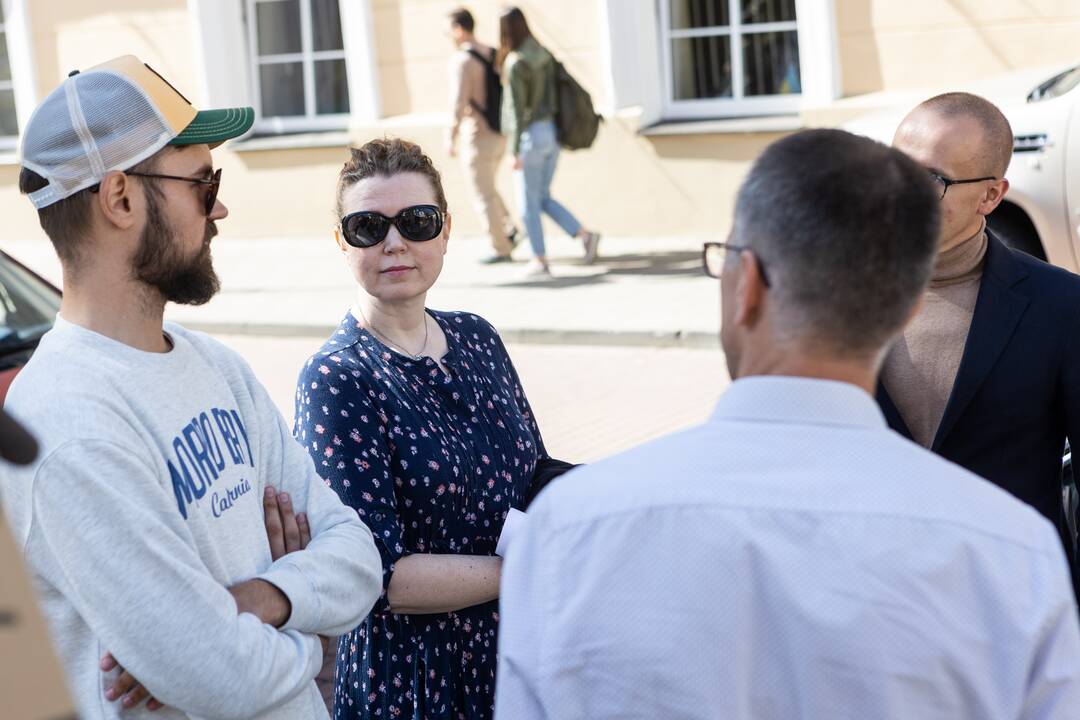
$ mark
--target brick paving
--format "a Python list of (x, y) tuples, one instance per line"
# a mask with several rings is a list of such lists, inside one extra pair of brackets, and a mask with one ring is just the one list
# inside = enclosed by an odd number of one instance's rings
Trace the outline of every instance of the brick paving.
[[(509, 349), (537, 417), (550, 454), (575, 462), (591, 462), (665, 434), (704, 421), (728, 381), (722, 354), (717, 350), (670, 348), (512, 344)], [(323, 341), (315, 337), (261, 337), (246, 335), (220, 335), (219, 339), (244, 355), (290, 424), (293, 416), (293, 397), (298, 370), (304, 361)]]

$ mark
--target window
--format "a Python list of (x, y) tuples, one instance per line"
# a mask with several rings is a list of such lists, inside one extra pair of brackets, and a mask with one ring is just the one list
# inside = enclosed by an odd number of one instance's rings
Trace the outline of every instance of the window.
[(343, 128), (347, 126), (350, 110), (350, 99), (341, 13), (338, 0), (247, 0), (247, 23), (252, 60), (252, 87), (258, 128), (265, 132), (286, 132)]
[(0, 147), (14, 147), (19, 130), (19, 126), (16, 109), (15, 90), (8, 46), (8, 34), (7, 15), (4, 11), (4, 5), (0, 2)]
[(694, 118), (742, 115), (758, 115), (797, 112), (802, 88), (798, 24), (796, 18), (797, 0), (661, 0), (661, 29), (665, 82), (665, 116)]

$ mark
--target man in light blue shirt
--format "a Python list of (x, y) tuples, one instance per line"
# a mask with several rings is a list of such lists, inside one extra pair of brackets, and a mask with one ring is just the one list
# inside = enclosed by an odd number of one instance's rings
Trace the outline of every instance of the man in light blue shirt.
[(733, 382), (708, 422), (566, 475), (539, 496), (504, 559), (496, 718), (681, 719), (800, 718), (999, 719), (1080, 717), (1080, 629), (1061, 542), (1051, 523), (1004, 491), (891, 432), (872, 397), (884, 351), (915, 311), (932, 266), (939, 223), (938, 201), (925, 170), (897, 151), (841, 131), (813, 129), (772, 144), (755, 163), (738, 197), (731, 241), (706, 246), (707, 270), (721, 278), (722, 342)]

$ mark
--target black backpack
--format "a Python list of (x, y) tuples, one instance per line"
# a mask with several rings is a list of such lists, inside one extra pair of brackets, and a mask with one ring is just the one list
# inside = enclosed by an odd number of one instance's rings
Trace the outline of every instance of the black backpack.
[(486, 106), (482, 107), (474, 101), (471, 102), (472, 107), (482, 116), (490, 128), (495, 132), (501, 132), (501, 107), (503, 90), (499, 74), (494, 64), (497, 51), (493, 50), (490, 58), (486, 58), (474, 49), (470, 48), (466, 51), (483, 65), (484, 71)]
[(598, 133), (599, 125), (603, 118), (595, 112), (590, 95), (566, 70), (562, 63), (555, 61), (555, 81), (556, 103), (555, 122), (560, 143), (565, 148), (570, 150), (585, 149), (592, 145)]

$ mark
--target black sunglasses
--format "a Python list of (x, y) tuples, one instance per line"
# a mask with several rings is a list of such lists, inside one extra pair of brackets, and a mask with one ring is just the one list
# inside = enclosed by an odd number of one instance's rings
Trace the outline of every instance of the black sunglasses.
[[(204, 198), (204, 211), (207, 217), (210, 216), (216, 203), (222, 175), (222, 169), (218, 168), (210, 178), (197, 178), (151, 173), (144, 173), (127, 170), (123, 173), (130, 176), (177, 180), (197, 184), (207, 185), (207, 189)], [(90, 187), (91, 192), (97, 193), (100, 189), (100, 184)]]
[(415, 205), (403, 209), (393, 217), (388, 217), (380, 213), (371, 211), (361, 211), (348, 214), (342, 218), (340, 224), (345, 241), (354, 247), (363, 248), (373, 247), (385, 239), (392, 225), (397, 228), (402, 237), (408, 240), (420, 242), (432, 240), (441, 233), (444, 221), (443, 212), (435, 205)]

